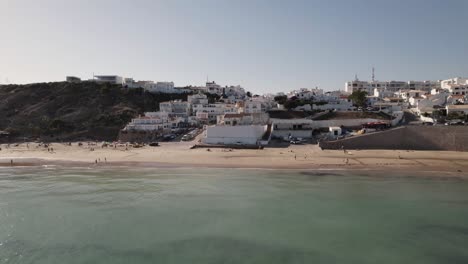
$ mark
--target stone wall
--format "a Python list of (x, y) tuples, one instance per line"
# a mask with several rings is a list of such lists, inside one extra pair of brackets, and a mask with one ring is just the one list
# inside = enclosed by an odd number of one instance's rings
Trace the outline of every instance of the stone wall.
[(468, 151), (468, 127), (464, 126), (407, 126), (374, 133), (361, 135), (334, 141), (323, 141), (318, 144), (324, 149), (341, 149), (342, 145), (346, 149), (389, 149), (412, 150), (436, 150), (459, 151)]

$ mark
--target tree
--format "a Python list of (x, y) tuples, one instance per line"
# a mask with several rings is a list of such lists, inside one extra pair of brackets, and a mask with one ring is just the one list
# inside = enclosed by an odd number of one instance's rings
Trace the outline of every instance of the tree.
[(282, 104), (284, 104), (287, 100), (287, 96), (285, 95), (278, 95), (280, 96), (275, 96), (274, 99), (277, 103)]
[(247, 91), (246, 96), (248, 97), (252, 97), (252, 95), (250, 91)]
[(357, 91), (353, 91), (353, 93), (347, 98), (352, 100), (354, 105), (360, 107), (365, 107), (366, 105), (367, 97), (366, 99), (367, 93), (366, 91), (359, 90), (355, 90)]

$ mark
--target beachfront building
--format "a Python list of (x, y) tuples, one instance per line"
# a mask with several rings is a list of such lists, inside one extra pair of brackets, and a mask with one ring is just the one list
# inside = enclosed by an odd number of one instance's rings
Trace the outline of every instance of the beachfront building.
[(159, 107), (161, 112), (165, 112), (178, 117), (188, 117), (190, 114), (190, 105), (188, 102), (180, 100), (172, 100), (174, 101), (162, 102), (159, 105)]
[(268, 112), (272, 126), (272, 137), (283, 138), (295, 137), (300, 138), (312, 138), (313, 122), (310, 116), (307, 112), (301, 111), (283, 111), (278, 110), (274, 111), (270, 111)]
[(144, 116), (140, 116), (131, 120), (131, 122), (122, 130), (127, 131), (159, 131), (161, 135), (165, 133), (169, 133), (172, 125), (169, 121), (169, 117), (168, 113), (162, 112), (147, 112)]
[(217, 116), (217, 125), (235, 126), (240, 125), (249, 125), (253, 124), (253, 114), (237, 113), (235, 114), (226, 114)]
[(269, 125), (244, 125), (232, 126), (218, 125), (216, 126), (208, 126), (205, 131), (203, 135), (202, 142), (205, 144), (230, 145), (260, 145), (267, 144), (269, 136)]
[(252, 114), (242, 113), (239, 113), (235, 114), (226, 114), (217, 116), (217, 124), (220, 125), (234, 126), (239, 125), (264, 125), (269, 123), (269, 117), (267, 113), (256, 113)]

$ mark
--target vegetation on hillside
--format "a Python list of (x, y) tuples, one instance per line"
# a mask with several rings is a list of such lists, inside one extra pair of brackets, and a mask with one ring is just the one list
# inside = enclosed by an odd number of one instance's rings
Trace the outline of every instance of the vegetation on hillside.
[(285, 95), (278, 95), (280, 96), (275, 96), (274, 99), (277, 103), (282, 104), (286, 109), (290, 110), (295, 108), (299, 106), (308, 105), (306, 104), (314, 105), (312, 104), (318, 105), (322, 105), (328, 103), (326, 102), (319, 101), (312, 99), (300, 99), (294, 96), (290, 98), (289, 98)]
[(354, 105), (358, 107), (365, 107), (367, 102), (367, 97), (365, 97), (369, 94), (365, 91), (361, 90), (356, 90), (352, 92), (352, 94), (347, 98), (352, 100)]
[(55, 83), (43, 83), (23, 85), (0, 85), (0, 130), (7, 131), (16, 139), (25, 137), (31, 140), (77, 140), (84, 139), (107, 140), (116, 140), (119, 131), (133, 118), (146, 112), (159, 110), (159, 102), (177, 99), (186, 100), (188, 94), (153, 94), (140, 89), (131, 89), (123, 88), (119, 85), (101, 84), (90, 82), (75, 83), (57, 82)]

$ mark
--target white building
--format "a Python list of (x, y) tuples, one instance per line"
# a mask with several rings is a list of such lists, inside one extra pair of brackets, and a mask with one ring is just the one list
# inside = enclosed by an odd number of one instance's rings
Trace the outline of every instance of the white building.
[(220, 85), (216, 84), (213, 80), (213, 82), (207, 82), (206, 85), (206, 92), (211, 94), (215, 94), (222, 95), (223, 91), (223, 89)]
[[(221, 103), (216, 103), (214, 104), (196, 104), (192, 105), (193, 113), (196, 113), (197, 118), (201, 119), (203, 121), (207, 121), (203, 119), (207, 116), (208, 116), (208, 121), (210, 122), (214, 122), (217, 120), (217, 116), (220, 115), (238, 113), (238, 108), (235, 106), (237, 105)], [(201, 114), (204, 113), (206, 114)]]
[(156, 83), (151, 85), (148, 89), (149, 92), (156, 93), (174, 93), (176, 92), (174, 88), (174, 82), (158, 82)]
[(374, 88), (374, 96), (381, 98), (389, 97), (393, 97), (395, 94), (395, 92), (387, 90), (384, 88)]
[(234, 145), (259, 145), (261, 140), (263, 136), (267, 133), (268, 127), (267, 125), (241, 125), (237, 126), (207, 126), (202, 142), (206, 144)]
[(223, 91), (224, 95), (225, 95), (228, 97), (232, 97), (235, 99), (241, 99), (245, 98), (246, 94), (246, 92), (244, 88), (243, 88), (239, 85), (235, 86), (226, 86)]
[(146, 90), (149, 90), (154, 83), (153, 81), (135, 81), (131, 78), (125, 78), (125, 86), (128, 88), (142, 88)]
[(201, 104), (208, 104), (208, 99), (207, 95), (206, 95), (202, 93), (196, 93), (198, 94), (188, 95), (187, 101), (190, 105)]
[(311, 100), (315, 98), (324, 95), (323, 90), (317, 87), (313, 89), (303, 88), (302, 88), (298, 90), (294, 90), (288, 93), (288, 98), (295, 97), (302, 100)]
[(254, 120), (252, 114), (239, 113), (237, 114), (226, 114), (217, 116), (217, 125), (235, 126), (240, 125), (252, 125)]
[(190, 115), (190, 103), (179, 100), (172, 100), (174, 101), (162, 102), (159, 104), (160, 110), (161, 112), (165, 112), (171, 114), (175, 116), (184, 117), (186, 117)]
[(440, 88), (441, 84), (440, 81), (408, 81), (408, 89), (413, 90), (422, 90), (426, 92), (430, 92), (433, 88), (434, 89)]
[(453, 78), (441, 81), (440, 83), (441, 83), (440, 87), (444, 89), (448, 89), (454, 86), (463, 85), (464, 85), (468, 84), (468, 78), (456, 77), (457, 78)]
[(426, 94), (426, 91), (418, 90), (402, 90), (402, 91), (395, 93), (397, 94), (406, 101), (408, 102), (410, 99), (411, 98), (422, 98), (423, 95)]
[(396, 92), (400, 90), (423, 90), (429, 92), (433, 89), (440, 87), (440, 83), (437, 81), (361, 81), (357, 79), (356, 80), (345, 83), (345, 92), (351, 93), (356, 90), (362, 90), (366, 91), (370, 95), (380, 96), (375, 94), (376, 89), (380, 92), (386, 91), (389, 92)]
[(130, 123), (123, 129), (129, 131), (135, 130), (138, 131), (160, 131), (161, 133), (170, 132), (171, 124), (168, 117), (167, 113), (153, 112), (145, 113), (145, 116), (141, 116), (137, 118), (132, 119)]
[(261, 101), (257, 100), (248, 100), (246, 101), (245, 101), (241, 110), (244, 113), (248, 113), (250, 114), (255, 113), (259, 113), (266, 112), (266, 108), (262, 103)]
[(97, 75), (91, 80), (100, 83), (105, 83), (120, 84), (120, 85), (124, 84), (124, 78), (120, 76), (114, 75)]
[(314, 121), (310, 119), (310, 115), (304, 112), (300, 111), (269, 111), (270, 121), (273, 127), (272, 132), (273, 137), (281, 138), (294, 137), (301, 138), (311, 138), (312, 136), (313, 125)]
[(446, 85), (449, 87), (448, 90), (450, 94), (455, 95), (468, 95), (468, 84), (460, 85), (462, 84), (457, 84), (453, 85)]

